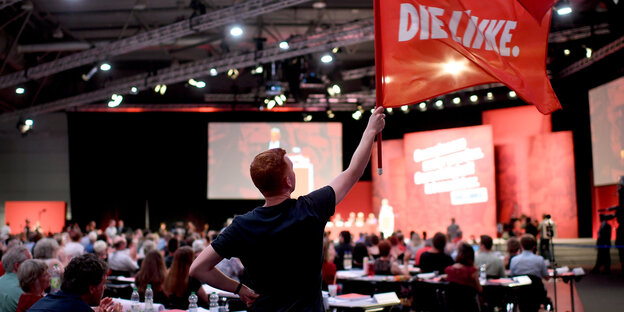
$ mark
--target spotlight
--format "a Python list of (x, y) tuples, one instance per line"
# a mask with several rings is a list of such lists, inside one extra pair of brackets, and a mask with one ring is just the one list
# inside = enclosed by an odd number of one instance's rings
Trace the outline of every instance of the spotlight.
[(303, 121), (306, 122), (310, 122), (312, 119), (313, 118), (311, 114), (304, 114)]
[(326, 54), (321, 57), (321, 62), (324, 63), (331, 63), (333, 61), (333, 57), (329, 54)]
[(98, 67), (97, 65), (93, 67), (92, 67), (90, 71), (86, 74), (84, 74), (80, 77), (84, 80), (82, 81), (87, 81), (91, 79), (94, 74), (98, 71)]
[(442, 109), (443, 107), (443, 102), (442, 100), (438, 100), (435, 102), (435, 106), (439, 109)]
[(284, 103), (286, 102), (287, 98), (284, 94), (283, 94), (279, 95), (279, 96)]
[(491, 92), (487, 92), (486, 97), (487, 100), (493, 100), (494, 96), (493, 98), (493, 93)]
[(111, 100), (107, 103), (108, 107), (113, 108), (119, 106), (123, 100), (123, 96), (122, 95), (114, 94), (111, 96)]
[(267, 104), (267, 108), (270, 110), (275, 107), (276, 103), (276, 101), (274, 100), (269, 100)]
[(279, 48), (283, 50), (288, 50), (289, 48), (289, 43), (286, 41), (281, 41), (279, 44)]
[(425, 111), (427, 110), (427, 106), (426, 102), (421, 102), (418, 107), (420, 111)]
[(405, 113), (408, 113), (409, 111), (410, 110), (408, 105), (404, 105), (400, 107), (401, 111)]
[(564, 49), (564, 55), (568, 56), (569, 54), (570, 56), (570, 50), (568, 49)]
[(352, 114), (352, 118), (355, 120), (360, 120), (362, 116), (362, 112), (358, 110), (357, 110)]
[(130, 93), (134, 95), (137, 94), (138, 94), (139, 91), (137, 87), (131, 87)]
[(22, 87), (18, 87), (15, 89), (15, 93), (21, 95), (25, 93), (25, 89)]
[(205, 87), (206, 85), (207, 84), (203, 81), (198, 81), (195, 87), (197, 88), (201, 88), (200, 89)]
[(461, 103), (461, 99), (458, 97), (456, 97), (452, 99), (452, 101), (455, 105), (459, 105)]
[(233, 26), (230, 30), (230, 34), (234, 37), (238, 37), (242, 35), (244, 33), (243, 29), (239, 26)]
[(263, 72), (263, 66), (259, 65), (256, 68), (252, 69), (252, 74), (262, 74)]
[(167, 88), (166, 84), (159, 84), (154, 88), (154, 92), (159, 93), (162, 95), (164, 95), (167, 89)]
[(228, 77), (229, 77), (234, 80), (239, 76), (239, 71), (236, 69), (229, 69), (227, 73)]
[[(364, 113), (364, 109), (363, 109), (362, 105), (357, 105), (356, 108), (359, 112)], [(373, 110), (374, 112), (374, 109)]]
[(341, 89), (339, 85), (335, 84), (328, 88), (327, 87), (327, 91), (330, 96), (334, 96), (342, 94), (341, 93)]
[(476, 103), (478, 100), (478, 96), (476, 95), (471, 95), (470, 98), (469, 98), (472, 103)]
[(573, 10), (568, 1), (562, 1), (556, 5), (555, 8), (559, 16), (560, 15), (566, 15), (572, 13)]
[(393, 108), (391, 107), (387, 108), (386, 107), (386, 112), (390, 115), (394, 114), (393, 113)]
[(337, 53), (341, 50), (340, 49), (339, 47), (336, 47), (332, 49), (332, 53), (336, 54)]
[(213, 76), (217, 76), (218, 72), (217, 72), (216, 68), (211, 68), (210, 71), (210, 75)]
[(586, 58), (591, 58), (592, 56), (593, 50), (591, 48), (587, 47), (585, 48), (586, 50)]
[(328, 108), (326, 111), (327, 116), (329, 119), (333, 119), (335, 116), (335, 115), (332, 110)]
[(313, 4), (313, 8), (318, 9), (324, 9), (327, 5), (325, 1), (326, 0), (316, 0)]
[(111, 69), (111, 65), (107, 63), (102, 63), (100, 66), (100, 70), (105, 71), (109, 71)]
[(510, 98), (516, 98), (517, 96), (516, 92), (512, 90), (511, 92), (510, 90), (508, 94)]
[(32, 119), (28, 119), (24, 120), (25, 119), (20, 118), (16, 126), (19, 132), (23, 135), (25, 135), (29, 133), (33, 128), (34, 123)]
[(280, 96), (275, 96), (274, 99), (277, 104), (281, 106), (285, 103), (284, 102)]

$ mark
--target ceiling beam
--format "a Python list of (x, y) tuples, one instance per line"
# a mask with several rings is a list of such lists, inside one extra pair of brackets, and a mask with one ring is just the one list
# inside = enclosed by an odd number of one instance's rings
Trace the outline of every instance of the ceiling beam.
[(308, 0), (249, 0), (233, 6), (145, 32), (116, 41), (109, 44), (67, 56), (54, 61), (41, 64), (28, 69), (6, 75), (0, 77), (0, 89), (19, 84), (30, 80), (44, 77), (73, 68), (105, 60), (113, 56), (127, 53), (199, 32), (236, 22), (252, 17), (307, 2)]
[(624, 48), (624, 35), (614, 41), (599, 49), (593, 52), (590, 58), (584, 58), (572, 64), (559, 72), (555, 77), (559, 79), (564, 78), (577, 72), (610, 55)]

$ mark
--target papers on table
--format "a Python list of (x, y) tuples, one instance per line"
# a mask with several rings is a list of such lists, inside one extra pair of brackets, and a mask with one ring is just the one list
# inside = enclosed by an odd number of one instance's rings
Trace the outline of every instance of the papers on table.
[(329, 305), (332, 307), (359, 308), (369, 308), (391, 306), (395, 305), (400, 303), (400, 301), (394, 292), (387, 293), (377, 294), (373, 297), (357, 294), (348, 294), (347, 299), (342, 299), (338, 297), (333, 297), (329, 298)]

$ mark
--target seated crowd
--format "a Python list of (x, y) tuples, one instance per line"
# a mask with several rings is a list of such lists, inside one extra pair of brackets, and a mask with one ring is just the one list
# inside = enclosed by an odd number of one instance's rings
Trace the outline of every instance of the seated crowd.
[[(194, 259), (219, 233), (215, 231), (199, 231), (189, 222), (185, 228), (179, 224), (171, 231), (162, 223), (158, 232), (128, 229), (113, 220), (106, 229), (98, 230), (94, 222), (89, 223), (84, 232), (76, 225), (68, 227), (65, 232), (44, 237), (37, 231), (2, 240), (2, 268), (0, 272), (0, 312), (29, 311), (91, 311), (91, 306), (97, 311), (121, 311), (121, 307), (109, 298), (101, 298), (107, 293), (105, 285), (110, 276), (135, 277), (135, 284), (143, 302), (147, 286), (151, 285), (154, 295), (154, 302), (162, 304), (168, 309), (187, 309), (190, 292), (197, 293), (200, 306), (208, 306), (209, 299), (200, 282), (189, 276), (189, 269)], [(348, 263), (354, 268), (364, 268), (365, 263), (372, 263), (375, 275), (396, 275), (409, 276), (408, 263), (417, 266), (424, 273), (433, 272), (446, 275), (446, 280), (466, 293), (482, 293), (478, 268), (484, 268), (488, 278), (498, 278), (507, 276), (506, 269), (510, 271), (510, 275), (527, 275), (540, 280), (549, 276), (543, 258), (534, 254), (536, 247), (535, 237), (527, 233), (519, 239), (513, 237), (507, 241), (507, 252), (504, 256), (493, 250), (493, 239), (486, 235), (481, 235), (477, 253), (473, 248), (475, 241), (468, 243), (462, 240), (461, 232), (452, 235), (437, 233), (430, 239), (412, 231), (408, 240), (399, 231), (386, 239), (375, 234), (361, 234), (355, 242), (350, 232), (342, 231), (336, 244), (325, 236), (322, 271), (323, 288), (337, 283), (336, 272), (345, 269), (345, 258), (353, 259)], [(217, 267), (228, 276), (236, 280), (244, 279), (243, 266), (238, 258), (224, 259)], [(62, 280), (58, 291), (51, 292), (51, 271), (60, 269)]]

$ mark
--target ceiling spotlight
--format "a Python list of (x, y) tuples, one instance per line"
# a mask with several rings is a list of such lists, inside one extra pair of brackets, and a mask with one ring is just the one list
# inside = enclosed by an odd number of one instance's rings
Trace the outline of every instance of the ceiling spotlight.
[(421, 102), (418, 107), (420, 111), (425, 111), (427, 110), (427, 106), (426, 102)]
[(334, 96), (342, 94), (341, 93), (341, 89), (339, 85), (335, 84), (330, 87), (327, 88), (327, 91), (330, 96)]
[(405, 113), (408, 113), (409, 111), (409, 107), (408, 105), (404, 105), (400, 107), (401, 111)]
[(23, 135), (25, 135), (32, 130), (34, 123), (32, 119), (28, 119), (24, 120), (25, 119), (20, 118), (16, 126), (19, 132)]
[(111, 65), (107, 63), (102, 63), (100, 66), (100, 70), (105, 71), (109, 71), (111, 69)]
[(593, 50), (591, 48), (587, 47), (585, 48), (586, 50), (586, 58), (591, 58), (592, 56)]
[(310, 122), (312, 119), (313, 118), (311, 114), (304, 114), (303, 121), (306, 122)]
[(313, 8), (318, 9), (322, 9), (326, 8), (327, 4), (326, 4), (325, 0), (316, 0), (313, 4)]
[(569, 54), (570, 56), (570, 50), (568, 49), (564, 49), (564, 55), (568, 56)]
[(111, 96), (111, 100), (107, 103), (108, 107), (113, 108), (119, 106), (123, 100), (123, 96), (122, 95), (114, 94)]
[(267, 108), (270, 110), (275, 107), (276, 103), (277, 104), (275, 100), (269, 100), (267, 104)]
[(279, 44), (279, 48), (284, 50), (288, 50), (289, 48), (289, 43), (286, 41), (281, 41)]
[(167, 89), (167, 86), (164, 84), (159, 84), (155, 86), (154, 91), (154, 92), (159, 93), (162, 95), (164, 95)]
[(263, 67), (262, 65), (258, 65), (257, 67), (252, 70), (252, 74), (262, 74), (263, 72)]
[(456, 97), (452, 99), (452, 101), (455, 105), (459, 105), (461, 103), (461, 99), (458, 97)]
[(360, 120), (362, 116), (362, 112), (358, 110), (357, 110), (352, 114), (352, 118), (355, 120)]
[(239, 26), (233, 26), (230, 30), (230, 34), (234, 37), (238, 37), (242, 35), (244, 33), (243, 29)]
[(281, 106), (285, 103), (284, 102), (283, 99), (279, 96), (275, 96), (274, 99), (277, 104)]
[(282, 95), (279, 95), (280, 99), (285, 103), (287, 99), (287, 98), (284, 94), (280, 94)]
[(572, 8), (569, 3), (570, 2), (564, 1), (562, 1), (556, 5), (555, 8), (559, 16), (560, 15), (566, 15), (572, 13)]
[(210, 71), (210, 75), (213, 76), (217, 76), (218, 72), (217, 72), (216, 68), (211, 68)]
[(335, 115), (332, 110), (328, 108), (326, 112), (327, 116), (329, 119), (333, 119), (335, 116)]
[(340, 50), (340, 48), (339, 47), (335, 47), (332, 49), (332, 53), (334, 53), (334, 54), (339, 52)]
[(442, 100), (438, 100), (435, 102), (435, 106), (439, 109), (442, 109), (443, 107), (443, 102)]
[(239, 71), (236, 69), (229, 69), (227, 73), (228, 77), (229, 77), (234, 80), (235, 79), (239, 76)]
[(487, 100), (493, 100), (494, 96), (493, 98), (493, 93), (491, 92), (487, 92), (486, 97)]
[(470, 98), (469, 98), (472, 103), (476, 103), (478, 100), (478, 96), (476, 95), (471, 95)]
[(139, 91), (137, 87), (131, 87), (130, 93), (134, 95), (137, 94), (138, 94)]
[(333, 61), (333, 57), (329, 54), (326, 54), (321, 57), (321, 62), (325, 63), (328, 64), (326, 63), (331, 63)]
[(205, 87), (206, 85), (207, 84), (203, 81), (197, 81), (196, 85), (195, 86), (196, 88), (200, 88), (200, 89)]
[(18, 87), (15, 89), (15, 93), (20, 95), (25, 93), (25, 89), (22, 87)]
[(393, 108), (391, 107), (387, 108), (386, 107), (386, 112), (391, 115), (393, 114)]
[(516, 98), (517, 96), (516, 92), (512, 90), (510, 92), (509, 90), (508, 96), (511, 98)]

